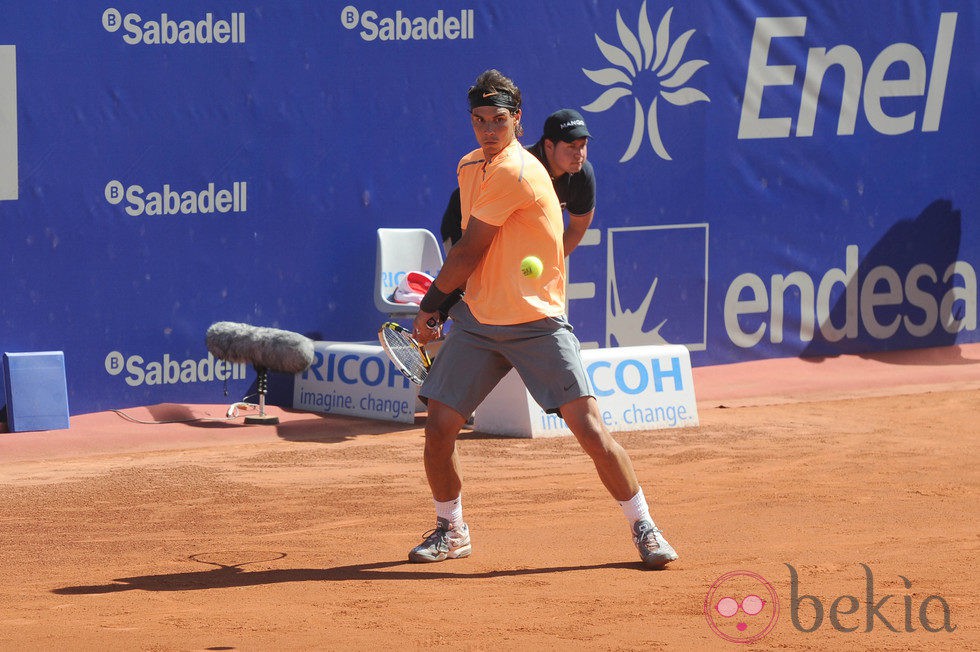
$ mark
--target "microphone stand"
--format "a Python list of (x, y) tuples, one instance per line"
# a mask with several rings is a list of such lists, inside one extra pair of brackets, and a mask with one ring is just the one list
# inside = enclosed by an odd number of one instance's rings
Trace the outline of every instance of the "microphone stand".
[(254, 366), (257, 376), (257, 387), (259, 398), (259, 415), (246, 415), (244, 421), (246, 424), (267, 425), (275, 425), (279, 423), (279, 417), (265, 414), (265, 403), (268, 384), (267, 379), (267, 368), (262, 366)]

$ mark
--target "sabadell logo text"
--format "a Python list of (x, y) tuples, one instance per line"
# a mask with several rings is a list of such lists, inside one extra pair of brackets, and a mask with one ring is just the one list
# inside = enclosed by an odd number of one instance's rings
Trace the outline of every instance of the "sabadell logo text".
[(114, 33), (122, 29), (124, 42), (129, 45), (180, 45), (245, 44), (245, 12), (234, 12), (226, 16), (217, 16), (211, 12), (206, 12), (202, 17), (186, 18), (176, 18), (166, 13), (145, 18), (136, 12), (123, 15), (115, 8), (108, 8), (102, 14), (102, 25), (107, 32)]

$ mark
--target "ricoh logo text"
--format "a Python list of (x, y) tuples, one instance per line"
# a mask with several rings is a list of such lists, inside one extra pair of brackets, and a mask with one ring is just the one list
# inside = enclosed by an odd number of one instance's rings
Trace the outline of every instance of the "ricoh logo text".
[(245, 44), (245, 12), (234, 12), (227, 18), (216, 18), (213, 13), (207, 12), (204, 17), (196, 20), (187, 19), (177, 20), (164, 13), (157, 18), (145, 20), (141, 15), (134, 13), (123, 15), (116, 8), (108, 8), (103, 12), (102, 23), (105, 30), (113, 34), (122, 28), (124, 32), (123, 41), (129, 45), (181, 45), (204, 44)]
[[(659, 358), (651, 358), (643, 360), (633, 359), (620, 360), (615, 363), (603, 360), (592, 362), (586, 367), (589, 378), (597, 397), (612, 396), (617, 390), (629, 395), (642, 394), (650, 390), (660, 393), (665, 391), (684, 392), (682, 364), (677, 357), (671, 357), (669, 366), (663, 366)], [(670, 387), (665, 384), (665, 380), (669, 381)]]
[(232, 363), (216, 359), (209, 353), (207, 358), (178, 361), (171, 358), (169, 354), (164, 354), (161, 361), (148, 361), (141, 355), (125, 356), (116, 350), (106, 355), (104, 363), (107, 374), (114, 376), (126, 373), (124, 379), (127, 385), (134, 387), (144, 385), (168, 385), (215, 381), (242, 380), (246, 378), (246, 365), (241, 363)]
[(397, 10), (393, 16), (381, 16), (374, 10), (359, 10), (352, 5), (348, 5), (341, 11), (341, 23), (348, 30), (361, 28), (359, 35), (365, 41), (470, 40), (474, 38), (474, 9), (463, 9), (457, 14), (448, 15), (440, 8), (434, 16), (416, 17), (406, 16), (401, 10)]
[(134, 184), (127, 187), (117, 180), (112, 180), (105, 185), (104, 193), (107, 202), (114, 205), (126, 202), (125, 212), (132, 216), (151, 215), (186, 215), (220, 213), (243, 213), (247, 211), (247, 181), (234, 181), (229, 188), (218, 188), (215, 183), (209, 183), (205, 189), (177, 191), (167, 183), (159, 190), (148, 191), (141, 185)]
[[(698, 417), (688, 353), (681, 345), (666, 345), (662, 347), (622, 347), (583, 350), (582, 356), (590, 387), (598, 402), (600, 416), (605, 426), (615, 431), (685, 427), (698, 425)], [(559, 415), (545, 412), (529, 397), (531, 426), (541, 432), (568, 432), (568, 425)], [(505, 386), (512, 381), (504, 379)], [(521, 392), (527, 392), (521, 384)]]
[(409, 393), (412, 386), (409, 380), (399, 372), (393, 363), (379, 355), (350, 352), (345, 353), (316, 350), (315, 361), (296, 380), (293, 406), (322, 412), (371, 416), (407, 422), (414, 420), (415, 393)]
[[(650, 401), (636, 400), (636, 396), (662, 393), (681, 394), (685, 391), (683, 367), (679, 358), (671, 357), (666, 360), (655, 358), (638, 359), (630, 358), (616, 361), (598, 360), (588, 363), (586, 368), (590, 383), (597, 398), (601, 399), (600, 414), (606, 426), (611, 427), (625, 424), (630, 427), (640, 424), (650, 427), (678, 426), (694, 418), (684, 404), (667, 401), (662, 404), (652, 405)], [(555, 428), (557, 415), (543, 415), (543, 427)]]
[(339, 355), (332, 352), (325, 355), (318, 350), (315, 354), (315, 360), (308, 369), (302, 372), (302, 379), (307, 380), (312, 376), (316, 381), (339, 382), (346, 385), (362, 384), (369, 387), (409, 387), (409, 382), (390, 361), (376, 355), (363, 356), (353, 353)]

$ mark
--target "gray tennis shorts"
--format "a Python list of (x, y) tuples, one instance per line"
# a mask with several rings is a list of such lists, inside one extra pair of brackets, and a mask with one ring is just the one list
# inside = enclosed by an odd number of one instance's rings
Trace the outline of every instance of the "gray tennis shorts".
[(420, 396), (438, 401), (468, 417), (512, 367), (516, 369), (532, 397), (546, 412), (557, 413), (561, 406), (576, 398), (592, 395), (580, 354), (580, 345), (571, 326), (564, 317), (542, 319), (522, 324), (498, 326), (482, 324), (474, 318), (463, 300), (451, 310), (453, 325), (434, 359), (432, 367), (420, 391)]

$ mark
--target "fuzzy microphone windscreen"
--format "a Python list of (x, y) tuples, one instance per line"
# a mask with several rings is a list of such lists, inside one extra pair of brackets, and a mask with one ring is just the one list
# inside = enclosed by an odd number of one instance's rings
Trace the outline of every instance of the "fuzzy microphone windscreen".
[(214, 323), (206, 333), (206, 347), (216, 358), (235, 363), (246, 363), (280, 373), (294, 374), (306, 370), (315, 360), (313, 340), (294, 332), (271, 328), (251, 326), (247, 324), (223, 321)]

